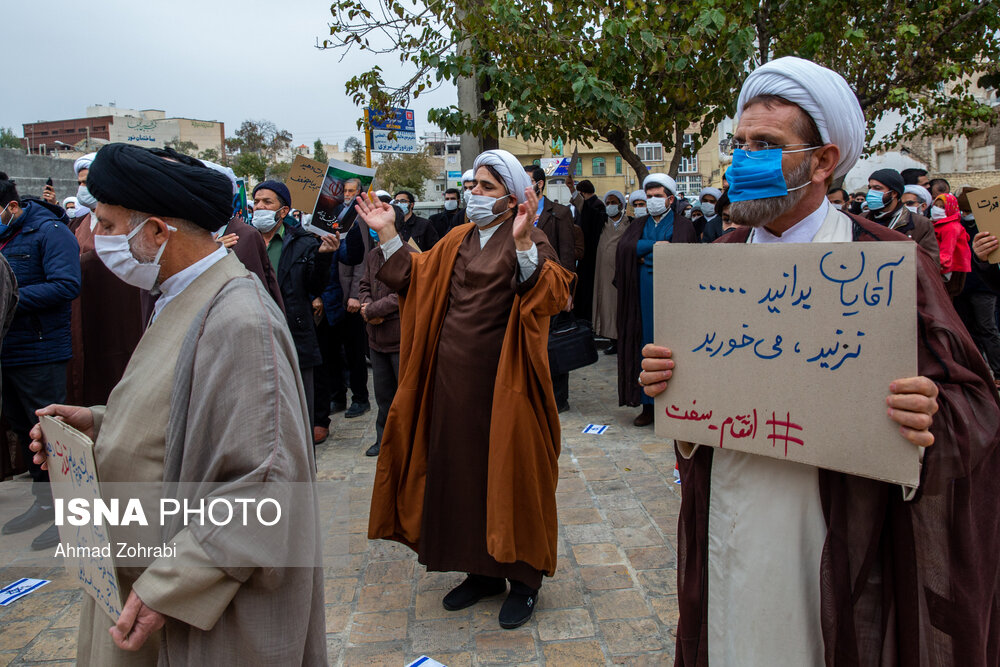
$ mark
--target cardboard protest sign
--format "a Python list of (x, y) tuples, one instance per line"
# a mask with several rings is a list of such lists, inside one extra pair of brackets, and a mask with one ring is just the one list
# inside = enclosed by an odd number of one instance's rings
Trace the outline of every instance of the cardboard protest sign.
[(676, 366), (665, 392), (656, 399), (656, 433), (664, 437), (782, 459), (914, 487), (919, 484), (922, 451), (904, 439), (887, 414), (886, 400), (892, 380), (917, 376), (916, 246), (913, 242), (887, 243), (746, 244), (659, 244), (654, 249), (655, 343), (671, 349)]
[(291, 207), (300, 210), (304, 214), (313, 212), (322, 187), (327, 167), (321, 162), (315, 161), (300, 155), (295, 157), (285, 182), (291, 196)]
[[(1000, 185), (978, 190), (968, 194), (969, 204), (977, 226), (980, 231), (990, 232), (995, 236), (1000, 237)], [(994, 264), (1000, 263), (1000, 249), (997, 249), (988, 256), (989, 263)]]
[[(67, 502), (75, 497), (91, 502), (102, 497), (93, 450), (93, 442), (86, 436), (62, 422), (43, 415), (40, 419), (48, 458), (48, 467), (53, 498)], [(100, 550), (112, 544), (107, 526), (88, 523), (78, 526), (66, 522), (58, 527), (60, 540), (64, 544), (96, 554), (67, 561), (66, 566), (69, 575), (76, 577), (81, 586), (111, 618), (117, 621), (122, 609), (121, 594), (112, 549), (108, 549), (105, 555), (97, 555)]]
[(337, 214), (344, 199), (344, 188), (347, 181), (354, 179), (360, 180), (360, 193), (367, 192), (375, 177), (375, 169), (362, 167), (336, 160), (330, 159), (315, 208), (311, 226), (333, 232), (337, 223)]

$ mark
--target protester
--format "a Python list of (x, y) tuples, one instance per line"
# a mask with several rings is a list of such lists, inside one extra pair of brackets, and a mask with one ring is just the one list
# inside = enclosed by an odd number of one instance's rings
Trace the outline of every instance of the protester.
[(77, 203), (77, 198), (73, 196), (70, 196), (63, 199), (62, 207), (66, 212), (68, 217), (71, 218), (75, 217), (74, 213)]
[[(905, 502), (899, 486), (734, 450), (678, 444), (682, 488), (678, 597), (680, 601), (676, 665), (986, 664), (999, 639), (991, 615), (997, 604), (997, 530), (980, 528), (982, 519), (995, 513), (1000, 458), (996, 446), (1000, 407), (986, 367), (951, 306), (929, 256), (918, 251), (917, 298), (920, 335), (917, 352), (920, 377), (899, 379), (888, 387), (887, 416), (900, 426), (901, 434), (924, 451), (920, 490), (914, 500)], [(732, 219), (747, 225), (719, 240), (732, 243), (874, 242), (902, 240), (904, 236), (865, 219), (837, 213), (824, 199), (830, 183), (853, 167), (865, 144), (865, 121), (856, 97), (841, 76), (809, 61), (787, 57), (773, 60), (754, 71), (744, 84), (737, 106), (736, 153), (729, 174)], [(660, 394), (676, 369), (667, 347), (647, 346), (640, 380), (649, 396)], [(782, 170), (765, 179), (749, 155), (765, 143), (782, 149)], [(781, 623), (754, 623), (764, 609), (781, 611)], [(948, 611), (942, 616), (934, 610), (945, 599)], [(946, 557), (960, 544), (962, 558)], [(733, 387), (734, 392), (754, 391), (752, 387)]]
[(872, 173), (869, 178), (869, 190), (866, 196), (869, 212), (867, 218), (892, 230), (898, 231), (915, 241), (933, 258), (938, 257), (938, 245), (933, 226), (930, 220), (909, 210), (902, 202), (905, 188), (899, 173), (891, 169), (881, 169)]
[(467, 197), (475, 186), (475, 178), (473, 169), (469, 169), (463, 173), (462, 177), (463, 191), (463, 198)]
[(739, 225), (731, 221), (731, 213), (730, 215), (731, 206), (726, 193), (719, 201), (719, 206), (721, 211), (722, 235), (725, 235), (739, 228)]
[(929, 218), (929, 209), (932, 202), (929, 191), (921, 185), (906, 185), (901, 200), (903, 205), (913, 214)]
[(856, 215), (860, 215), (864, 213), (866, 196), (866, 192), (857, 192), (851, 196), (851, 202), (849, 205), (849, 213)]
[(932, 198), (937, 198), (938, 195), (950, 193), (950, 186), (947, 180), (940, 178), (930, 179), (928, 187)]
[(645, 191), (641, 189), (631, 192), (629, 199), (629, 203), (632, 207), (633, 211), (632, 219), (634, 220), (645, 217), (647, 215)]
[[(570, 272), (576, 272), (576, 232), (583, 232), (574, 223), (573, 215), (568, 207), (553, 201), (545, 196), (546, 175), (544, 170), (534, 165), (529, 165), (523, 168), (529, 177), (538, 201), (534, 219), (534, 224), (537, 229), (545, 234), (549, 244), (556, 252), (558, 262)], [(569, 373), (556, 373), (552, 372), (552, 385), (559, 413), (569, 411)], [(573, 317), (568, 310), (554, 316), (553, 324), (558, 326)], [(582, 295), (578, 284), (574, 302), (579, 303)]]
[[(51, 403), (65, 401), (67, 381), (67, 365), (72, 356), (71, 304), (80, 292), (79, 246), (67, 225), (68, 221), (61, 207), (33, 197), (21, 198), (13, 181), (0, 171), (0, 249), (17, 280), (19, 299), (16, 311), (0, 352), (0, 363), (2, 367), (3, 415), (8, 421), (29, 464), (32, 481), (33, 504), (26, 511), (5, 523), (0, 532), (5, 535), (19, 533), (53, 521), (54, 508), (47, 472), (30, 461), (28, 432), (34, 422), (34, 411)], [(54, 546), (58, 541), (58, 530), (53, 523), (32, 541), (32, 549), (39, 550)]]
[[(17, 280), (11, 268), (4, 255), (0, 252), (0, 345), (1, 345), (13, 321), (17, 309), (18, 297)], [(2, 362), (0, 362), (0, 410), (2, 410)]]
[(577, 262), (576, 271), (578, 277), (573, 312), (577, 318), (590, 322), (594, 319), (592, 310), (595, 287), (595, 275), (599, 242), (607, 223), (608, 216), (603, 201), (596, 196), (593, 184), (588, 180), (583, 180), (576, 186), (582, 197), (582, 202), (578, 210), (576, 224), (582, 232), (584, 247), (583, 257)]
[[(94, 451), (102, 483), (199, 482), (199, 496), (209, 482), (213, 498), (231, 498), (248, 484), (270, 479), (310, 483), (315, 479), (308, 440), (304, 388), (295, 367), (296, 350), (280, 309), (236, 258), (216, 243), (211, 234), (231, 217), (231, 188), (227, 179), (194, 159), (165, 148), (149, 150), (125, 144), (110, 144), (101, 149), (91, 166), (87, 184), (97, 199), (98, 230), (95, 242), (101, 257), (120, 278), (139, 288), (159, 288), (153, 319), (106, 407), (47, 406), (39, 414), (59, 417), (95, 441)], [(146, 568), (119, 568), (117, 574), (125, 602), (120, 618), (110, 619), (90, 596), (83, 596), (77, 647), (78, 665), (141, 664), (181, 664), (247, 664), (266, 659), (275, 664), (326, 665), (322, 568), (229, 568), (218, 562), (232, 550), (227, 529), (177, 526), (179, 532), (168, 536), (178, 551), (174, 558), (159, 558)], [(319, 544), (311, 530), (294, 536), (296, 548), (311, 554)], [(290, 552), (289, 536), (257, 547), (267, 553)], [(39, 426), (32, 431), (36, 463), (46, 460)], [(310, 513), (309, 506), (298, 506), (295, 512)]]
[(387, 420), (374, 484), (368, 536), (397, 540), (416, 550), (420, 561), (430, 571), (469, 572), (467, 579), (443, 598), (447, 610), (459, 610), (505, 591), (508, 578), (512, 588), (498, 616), (502, 628), (515, 628), (527, 621), (536, 607), (542, 578), (555, 572), (557, 548), (556, 486), (560, 436), (559, 421), (546, 367), (548, 319), (568, 306), (573, 275), (561, 266), (544, 233), (532, 226), (539, 205), (529, 177), (513, 155), (503, 150), (481, 153), (474, 163), (476, 182), (466, 212), (473, 224), (455, 228), (430, 253), (413, 253), (396, 236), (391, 208), (359, 201), (359, 214), (379, 235), (386, 262), (376, 277), (398, 293), (402, 318), (400, 384)]
[(339, 239), (332, 235), (325, 237), (321, 241), (298, 225), (288, 216), (291, 206), (291, 197), (287, 187), (279, 182), (267, 179), (253, 189), (254, 214), (250, 223), (261, 232), (267, 247), (267, 254), (278, 281), (287, 322), (296, 347), (299, 370), (303, 382), (311, 423), (314, 412), (314, 369), (323, 363), (315, 331), (312, 301), (323, 292), (330, 272), (331, 255), (339, 245)]
[(831, 188), (827, 194), (827, 198), (831, 205), (838, 210), (846, 212), (848, 203), (850, 199), (847, 191), (842, 188)]
[(722, 190), (714, 187), (705, 187), (700, 191), (698, 201), (698, 207), (703, 217), (702, 220), (695, 222), (695, 228), (703, 242), (711, 242), (715, 238), (707, 239), (705, 233), (709, 226), (717, 227), (720, 224), (718, 212), (718, 202), (722, 195)]
[(936, 196), (930, 211), (933, 227), (940, 249), (940, 272), (945, 281), (948, 293), (953, 299), (960, 294), (965, 284), (966, 275), (971, 271), (971, 252), (967, 233), (962, 225), (957, 198), (949, 193), (943, 193)]
[(927, 170), (919, 168), (908, 168), (900, 172), (905, 185), (912, 185), (921, 187), (929, 192), (930, 182)]
[(653, 296), (653, 247), (659, 243), (698, 243), (700, 240), (690, 220), (674, 215), (673, 207), (677, 186), (673, 179), (661, 172), (648, 175), (643, 183), (648, 215), (637, 219), (627, 228), (618, 245), (614, 283), (618, 290), (617, 315), (618, 339), (618, 385), (619, 405), (642, 406), (642, 411), (632, 422), (637, 427), (649, 426), (654, 423), (653, 400), (644, 394), (636, 380), (640, 370), (641, 352), (643, 345), (653, 342), (654, 301)]
[(432, 215), (429, 219), (431, 224), (439, 238), (443, 238), (448, 231), (457, 226), (465, 222), (464, 212), (459, 207), (459, 191), (455, 188), (448, 188), (444, 194), (444, 211)]
[(405, 243), (412, 238), (422, 252), (429, 250), (440, 238), (430, 221), (414, 213), (415, 196), (409, 191), (401, 190), (395, 194), (394, 203), (403, 215), (399, 223), (398, 233)]
[(606, 355), (617, 354), (617, 291), (613, 283), (615, 274), (615, 261), (618, 244), (632, 220), (626, 213), (626, 199), (623, 193), (617, 190), (611, 190), (603, 197), (608, 219), (608, 223), (601, 234), (596, 253), (593, 305), (593, 325), (595, 334), (610, 339), (610, 346), (604, 350)]
[(371, 360), (375, 398), (378, 408), (376, 420), (376, 440), (365, 452), (365, 456), (377, 456), (380, 451), (386, 419), (398, 385), (399, 375), (400, 327), (398, 295), (376, 277), (386, 260), (377, 241), (378, 233), (372, 232), (375, 244), (365, 258), (364, 271), (360, 283), (361, 314), (366, 323)]

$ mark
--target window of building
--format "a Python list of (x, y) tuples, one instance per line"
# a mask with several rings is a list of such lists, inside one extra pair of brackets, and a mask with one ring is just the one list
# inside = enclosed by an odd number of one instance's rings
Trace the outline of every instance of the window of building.
[(619, 156), (615, 156), (615, 175), (622, 175), (623, 163), (623, 159)]
[[(698, 172), (698, 159), (697, 154), (682, 157), (679, 166), (678, 173), (693, 173)], [(685, 133), (683, 141), (683, 149), (685, 152), (690, 151), (694, 143), (693, 135)]]
[(951, 173), (955, 171), (955, 157), (953, 148), (942, 151), (938, 151), (937, 155), (938, 171), (942, 173)]
[(676, 180), (679, 193), (684, 193), (688, 199), (696, 198), (702, 187), (702, 179), (701, 175), (689, 175), (685, 176), (679, 176)]
[(445, 186), (440, 184), (436, 184), (435, 187), (435, 191), (438, 192), (442, 192), (445, 188)]
[(38, 133), (41, 136), (48, 136), (48, 131), (42, 131)]
[(574, 176), (583, 176), (582, 160), (577, 160), (574, 172)]
[(599, 157), (592, 159), (592, 176), (602, 176), (606, 175), (606, 163), (605, 158)]
[(642, 162), (647, 163), (663, 163), (663, 149), (661, 143), (646, 143), (637, 145), (637, 152)]

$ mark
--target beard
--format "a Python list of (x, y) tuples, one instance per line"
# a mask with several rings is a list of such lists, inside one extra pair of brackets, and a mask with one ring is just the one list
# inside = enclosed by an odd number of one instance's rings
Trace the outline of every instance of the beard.
[[(730, 203), (730, 221), (739, 225), (751, 227), (761, 227), (771, 222), (794, 208), (808, 193), (808, 188), (804, 187), (790, 192), (786, 195), (754, 200), (735, 202)], [(811, 160), (806, 159), (789, 173), (782, 169), (783, 175), (786, 183), (800, 184), (807, 183), (810, 177)]]

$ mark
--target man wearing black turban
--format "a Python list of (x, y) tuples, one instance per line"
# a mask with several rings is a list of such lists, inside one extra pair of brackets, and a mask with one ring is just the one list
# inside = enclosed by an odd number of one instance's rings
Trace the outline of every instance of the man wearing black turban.
[[(160, 292), (150, 322), (106, 406), (81, 407), (50, 405), (38, 413), (59, 417), (92, 439), (101, 483), (170, 483), (183, 480), (195, 488), (186, 502), (197, 505), (222, 499), (235, 508), (240, 498), (283, 497), (285, 482), (313, 482), (315, 466), (304, 387), (297, 366), (296, 348), (283, 314), (259, 280), (211, 236), (230, 218), (232, 189), (227, 178), (191, 158), (172, 151), (111, 144), (99, 150), (88, 175), (88, 188), (97, 199), (95, 249), (111, 271), (128, 283)], [(187, 664), (256, 664), (264, 654), (272, 664), (326, 665), (326, 649), (322, 570), (317, 567), (285, 567), (295, 554), (319, 554), (318, 530), (312, 484), (298, 484), (294, 511), (286, 506), (282, 520), (270, 528), (256, 526), (252, 545), (236, 523), (214, 526), (152, 523), (153, 535), (141, 535), (144, 547), (163, 542), (176, 546), (174, 556), (117, 571), (124, 609), (116, 619), (86, 595), (81, 613), (77, 661), (79, 665), (152, 664), (158, 660)], [(42, 429), (34, 427), (31, 446), (38, 464), (45, 463)], [(337, 250), (339, 238), (328, 236), (321, 251)], [(261, 567), (233, 568), (226, 565), (251, 561)], [(269, 488), (247, 488), (247, 483), (270, 481)]]

